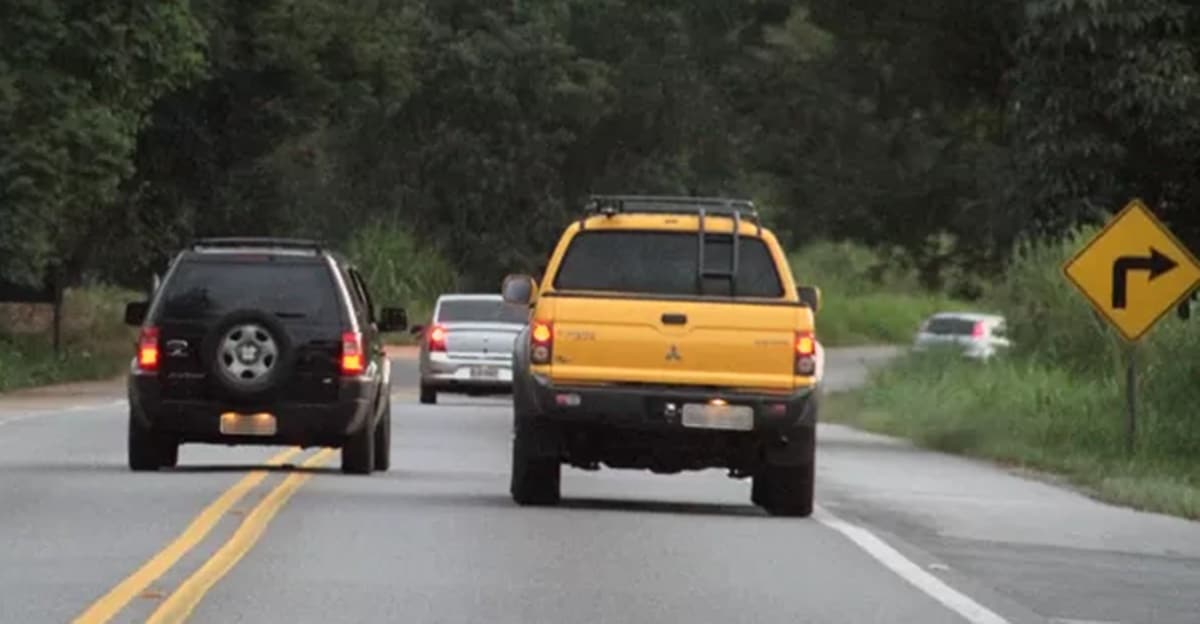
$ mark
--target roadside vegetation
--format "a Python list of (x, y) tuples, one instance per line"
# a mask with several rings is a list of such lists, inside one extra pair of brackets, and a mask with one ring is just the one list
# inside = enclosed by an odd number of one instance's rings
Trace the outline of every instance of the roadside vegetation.
[(1015, 346), (1013, 353), (981, 365), (948, 353), (912, 354), (875, 373), (867, 389), (830, 398), (825, 411), (826, 418), (883, 433), (906, 437), (929, 448), (994, 460), (1008, 465), (1059, 474), (1099, 498), (1131, 506), (1200, 519), (1200, 414), (1194, 407), (1200, 404), (1200, 325), (1168, 316), (1138, 349), (1140, 371), (1137, 445), (1131, 455), (1125, 451), (1125, 401), (1121, 341), (1062, 278), (1059, 266), (1093, 231), (1080, 231), (1060, 241), (1020, 248), (1003, 281), (993, 287), (983, 301), (1007, 316)]
[(0, 392), (47, 384), (112, 378), (120, 374), (127, 366), (133, 351), (134, 333), (122, 323), (125, 302), (135, 299), (138, 294), (110, 287), (88, 287), (68, 290), (64, 293), (62, 344), (59, 354), (54, 353), (52, 341), (52, 311), (48, 305), (0, 305)]

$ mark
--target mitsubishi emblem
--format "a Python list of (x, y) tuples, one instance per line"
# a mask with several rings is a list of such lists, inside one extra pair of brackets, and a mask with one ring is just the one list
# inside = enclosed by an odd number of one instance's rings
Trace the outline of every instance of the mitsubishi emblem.
[(680, 361), (682, 358), (675, 344), (671, 344), (665, 357), (666, 361)]

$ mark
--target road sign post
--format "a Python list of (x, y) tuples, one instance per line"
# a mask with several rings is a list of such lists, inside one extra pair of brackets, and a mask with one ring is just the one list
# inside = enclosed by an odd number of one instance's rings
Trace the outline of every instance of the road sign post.
[(1080, 290), (1096, 311), (1110, 323), (1127, 342), (1125, 350), (1126, 422), (1126, 445), (1130, 453), (1134, 450), (1137, 422), (1137, 343), (1167, 313), (1180, 307), (1200, 284), (1200, 264), (1185, 245), (1180, 243), (1140, 200), (1133, 200), (1063, 267), (1066, 278)]

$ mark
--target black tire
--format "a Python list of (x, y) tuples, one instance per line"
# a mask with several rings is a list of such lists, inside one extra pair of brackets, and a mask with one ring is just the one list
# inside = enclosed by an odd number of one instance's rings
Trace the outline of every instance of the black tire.
[[(239, 400), (266, 400), (284, 385), (293, 372), (295, 351), (287, 330), (274, 316), (255, 310), (236, 310), (226, 315), (214, 324), (202, 342), (201, 357), (210, 379), (222, 393), (231, 398)], [(239, 324), (255, 324), (265, 329), (277, 346), (276, 360), (269, 373), (262, 379), (253, 384), (238, 383), (226, 376), (219, 354), (220, 342), (228, 331)]]
[(383, 408), (380, 416), (380, 420), (375, 429), (374, 438), (374, 469), (383, 472), (388, 471), (390, 467), (391, 429), (391, 412), (390, 397), (384, 397), (383, 402)]
[(514, 384), (514, 430), (510, 491), (513, 501), (522, 506), (553, 506), (561, 501), (561, 465), (559, 457), (546, 453), (557, 446), (554, 433), (545, 426), (535, 422), (533, 411), (520, 384)]
[(422, 384), (420, 387), (420, 395), (419, 400), (421, 404), (436, 404), (438, 394), (436, 390), (429, 386)]
[(751, 493), (752, 502), (761, 507), (768, 513), (775, 516), (796, 517), (807, 517), (812, 514), (814, 506), (815, 474), (815, 426), (807, 428), (796, 437), (798, 442), (806, 445), (806, 461), (796, 465), (779, 465), (765, 464), (753, 478)]
[(807, 517), (812, 514), (814, 505), (815, 464), (797, 466), (767, 466), (755, 477), (752, 487), (752, 500), (772, 516), (797, 517)]
[(375, 463), (375, 429), (368, 418), (359, 431), (348, 437), (342, 449), (342, 461), (341, 468), (343, 473), (350, 474), (369, 475), (373, 470)]
[(532, 436), (537, 434), (525, 428), (519, 428), (514, 436), (510, 491), (512, 498), (519, 506), (556, 506), (561, 500), (561, 464), (557, 458), (535, 456), (530, 452), (534, 446)]
[(174, 467), (178, 460), (178, 442), (163, 435), (144, 428), (131, 413), (128, 424), (128, 437), (127, 450), (129, 467), (133, 471), (154, 471), (164, 467)]

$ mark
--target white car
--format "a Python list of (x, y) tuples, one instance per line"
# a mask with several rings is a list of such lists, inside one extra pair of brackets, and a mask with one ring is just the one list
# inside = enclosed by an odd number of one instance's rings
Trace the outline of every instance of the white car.
[(528, 323), (528, 309), (504, 303), (500, 295), (482, 294), (448, 294), (440, 297), (436, 304), (431, 325), (414, 327), (414, 332), (421, 335), (419, 366), (420, 372), (420, 402), (427, 404), (436, 403), (439, 392), (475, 395), (510, 393), (512, 382), (512, 356), (515, 339)]
[(1002, 315), (956, 312), (943, 312), (932, 316), (922, 323), (915, 338), (913, 347), (914, 351), (924, 351), (932, 348), (951, 347), (960, 349), (964, 356), (975, 359), (987, 360), (1008, 349), (1012, 345), (1006, 334), (1006, 321)]

